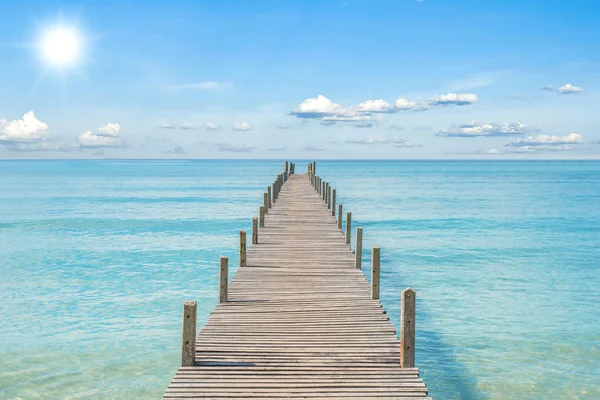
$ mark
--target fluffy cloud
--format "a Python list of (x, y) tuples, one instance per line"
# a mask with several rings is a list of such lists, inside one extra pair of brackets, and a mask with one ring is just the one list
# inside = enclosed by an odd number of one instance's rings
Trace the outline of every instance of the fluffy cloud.
[(90, 130), (83, 133), (78, 137), (77, 142), (78, 147), (83, 148), (114, 148), (123, 147), (120, 136), (121, 126), (117, 123), (108, 123), (108, 124), (98, 129), (97, 133)]
[(553, 91), (557, 92), (561, 94), (568, 94), (579, 93), (581, 92), (585, 89), (582, 87), (575, 86), (569, 83), (559, 87), (558, 88), (551, 84), (547, 85), (541, 87), (541, 90), (549, 91)]
[(0, 144), (29, 143), (33, 143), (41, 141), (48, 137), (48, 125), (45, 123), (37, 119), (32, 110), (23, 116), (22, 119), (16, 120), (9, 122), (5, 120), (0, 120)]
[(428, 109), (428, 106), (424, 104), (419, 104), (413, 101), (408, 101), (407, 99), (403, 98), (398, 98), (395, 102), (395, 109), (399, 111), (404, 111), (402, 110), (411, 111), (424, 111)]
[(567, 94), (578, 93), (583, 91), (583, 88), (581, 87), (575, 86), (571, 84), (566, 84), (562, 86), (557, 90), (562, 94)]
[(505, 145), (511, 147), (521, 147), (544, 146), (557, 146), (568, 145), (581, 144), (583, 143), (583, 139), (581, 135), (577, 133), (571, 133), (565, 136), (545, 135), (529, 136), (525, 138), (515, 140)]
[(346, 143), (353, 144), (363, 144), (367, 145), (374, 144), (398, 144), (405, 143), (404, 139), (395, 137), (391, 138), (381, 137), (367, 137), (362, 139), (356, 140), (347, 140)]
[(357, 111), (365, 113), (392, 113), (397, 111), (392, 105), (388, 103), (383, 100), (379, 99), (380, 100), (368, 100), (358, 105), (356, 108)]
[(249, 131), (253, 129), (251, 125), (245, 121), (237, 124), (234, 124), (232, 128), (237, 131)]
[(219, 126), (212, 122), (207, 122), (204, 125), (204, 129), (212, 131), (221, 129), (219, 127)]
[(431, 105), (436, 106), (455, 105), (459, 106), (466, 105), (470, 105), (478, 101), (477, 95), (472, 93), (461, 93), (463, 94), (447, 93), (449, 94), (441, 95), (428, 103)]
[(487, 151), (487, 154), (496, 155), (501, 153), (497, 150), (495, 149), (491, 149)]
[(495, 123), (481, 123), (478, 121), (470, 121), (469, 123), (441, 130), (435, 136), (456, 137), (481, 137), (500, 136), (521, 135), (538, 130), (520, 123), (503, 123), (499, 124)]
[(118, 137), (120, 133), (121, 127), (119, 123), (111, 123), (109, 122), (108, 124), (98, 129), (98, 135), (101, 136), (114, 137)]
[(308, 98), (298, 105), (295, 109), (290, 112), (290, 115), (293, 115), (299, 118), (323, 118), (323, 117), (340, 115), (344, 114), (347, 110), (343, 108), (338, 104), (333, 102), (323, 95), (318, 95), (317, 98)]
[(55, 141), (49, 140), (43, 140), (45, 141), (31, 142), (13, 142), (6, 145), (7, 150), (11, 151), (20, 152), (50, 151), (68, 151), (73, 149), (73, 146), (69, 146)]

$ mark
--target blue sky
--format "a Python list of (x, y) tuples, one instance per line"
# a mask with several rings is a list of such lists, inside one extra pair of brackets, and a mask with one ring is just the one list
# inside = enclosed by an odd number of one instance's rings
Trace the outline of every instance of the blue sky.
[[(101, 2), (2, 1), (3, 28), (0, 37), (0, 158), (503, 158), (600, 158), (600, 95), (600, 27), (597, 23), (600, 7), (595, 1), (456, 1), (452, 0), (340, 1), (195, 1), (151, 2), (110, 0)], [(47, 37), (58, 29), (76, 32), (80, 50), (73, 63), (54, 65), (47, 60)]]

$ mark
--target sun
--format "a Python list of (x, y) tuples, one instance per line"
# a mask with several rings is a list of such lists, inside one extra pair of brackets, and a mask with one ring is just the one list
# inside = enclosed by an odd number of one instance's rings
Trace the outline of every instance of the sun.
[(79, 34), (74, 28), (62, 27), (58, 26), (47, 30), (43, 35), (41, 42), (41, 50), (44, 60), (51, 66), (61, 68), (72, 66), (78, 61), (81, 51), (81, 39)]

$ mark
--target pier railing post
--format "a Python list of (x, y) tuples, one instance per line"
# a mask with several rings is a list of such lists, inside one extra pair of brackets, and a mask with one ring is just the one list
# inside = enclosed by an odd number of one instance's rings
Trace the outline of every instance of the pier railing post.
[(262, 228), (265, 226), (265, 208), (264, 206), (260, 206), (259, 209), (259, 227)]
[(267, 189), (268, 204), (268, 208), (272, 208), (272, 190), (271, 186), (268, 186)]
[(343, 208), (343, 205), (341, 204), (339, 204), (338, 209), (338, 228), (341, 232), (342, 228)]
[(351, 243), (351, 212), (347, 212), (346, 217), (346, 244), (350, 245)]
[(406, 288), (401, 295), (401, 311), (400, 334), (400, 362), (401, 368), (411, 368), (415, 367), (415, 329), (416, 307), (416, 292), (410, 288)]
[(325, 192), (324, 199), (325, 204), (328, 204), (329, 188), (329, 182), (326, 182), (325, 188)]
[(331, 215), (334, 216), (336, 215), (336, 189), (334, 189), (332, 190), (332, 194), (331, 211), (332, 209)]
[(326, 182), (324, 181), (323, 180), (321, 192), (321, 197), (323, 201), (325, 198), (326, 192), (325, 187), (326, 189)]
[(331, 197), (332, 193), (332, 189), (331, 186), (328, 185), (328, 189), (327, 200), (328, 209), (331, 209), (332, 205), (332, 201)]
[(265, 192), (263, 196), (264, 198), (264, 209), (265, 207), (264, 213), (267, 214), (268, 214), (269, 204), (269, 197), (267, 192)]
[(242, 230), (240, 232), (240, 267), (246, 267), (246, 231)]
[(355, 259), (355, 268), (359, 269), (361, 268), (362, 258), (362, 238), (363, 230), (361, 227), (357, 227), (356, 230), (356, 238)]
[(228, 257), (224, 256), (220, 256), (220, 274), (219, 297), (219, 303), (223, 303), (227, 302), (228, 282)]
[(258, 219), (255, 217), (253, 217), (252, 224), (252, 244), (257, 244), (258, 242)]
[(312, 166), (312, 173), (315, 174), (316, 172), (316, 161), (313, 161)]
[(372, 300), (378, 300), (380, 297), (380, 247), (372, 247), (372, 258), (371, 281), (371, 296)]
[(183, 304), (182, 340), (181, 359), (181, 367), (190, 367), (195, 365), (196, 341), (196, 331), (197, 309), (197, 305), (196, 301), (185, 301)]

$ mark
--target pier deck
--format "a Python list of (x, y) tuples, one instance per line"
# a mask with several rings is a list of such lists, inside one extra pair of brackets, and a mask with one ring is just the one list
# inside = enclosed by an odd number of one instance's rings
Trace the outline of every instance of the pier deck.
[(401, 368), (399, 358), (400, 346), (396, 331), (379, 301), (371, 299), (371, 286), (360, 269), (355, 268), (355, 257), (331, 212), (306, 175), (290, 175), (264, 219), (265, 227), (258, 228), (258, 243), (249, 245), (247, 252), (247, 266), (238, 268), (227, 289), (227, 301), (218, 304), (197, 337), (194, 366), (180, 368), (164, 394), (164, 399), (244, 398), (249, 399), (284, 398), (371, 399), (410, 399), (427, 397), (427, 388), (421, 379), (417, 368)]

